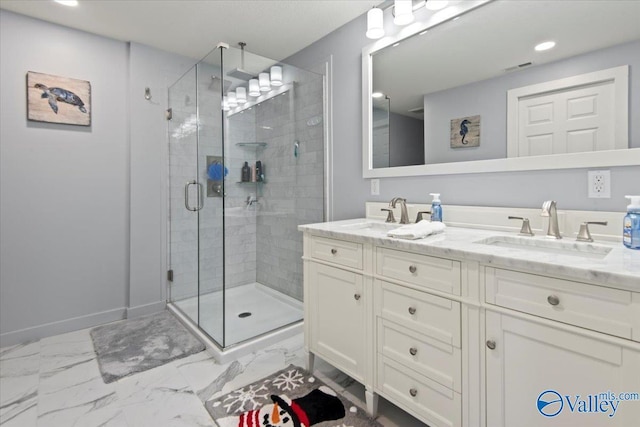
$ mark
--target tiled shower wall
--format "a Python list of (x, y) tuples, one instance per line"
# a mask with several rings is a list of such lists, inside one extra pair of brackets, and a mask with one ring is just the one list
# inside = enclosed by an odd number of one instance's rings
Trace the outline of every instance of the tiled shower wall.
[[(256, 126), (258, 139), (268, 144), (262, 155), (266, 176), (257, 224), (257, 281), (262, 284), (302, 301), (303, 297), (302, 274), (302, 234), (296, 229), (299, 224), (322, 222), (324, 217), (324, 146), (323, 117), (323, 85), (321, 77), (314, 75), (304, 79), (300, 78), (286, 95), (277, 97), (256, 112)], [(297, 158), (293, 147), (297, 140), (299, 146)]]

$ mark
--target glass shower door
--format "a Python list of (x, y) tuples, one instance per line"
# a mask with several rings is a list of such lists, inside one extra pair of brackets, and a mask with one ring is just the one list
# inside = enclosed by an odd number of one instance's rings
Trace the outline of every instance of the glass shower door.
[(219, 83), (220, 65), (220, 54), (217, 50), (195, 66), (169, 88), (169, 105), (172, 117), (169, 122), (169, 196), (170, 218), (169, 263), (172, 274), (169, 299), (179, 310), (212, 338), (220, 347), (224, 347), (224, 236), (223, 232), (224, 174), (221, 121), (221, 87)]
[(169, 144), (169, 264), (172, 277), (170, 277), (169, 300), (194, 322), (198, 324), (198, 217), (197, 210), (192, 210), (199, 204), (196, 178), (197, 174), (197, 112), (196, 99), (197, 79), (196, 68), (192, 67), (183, 77), (170, 87), (168, 93), (171, 118), (168, 122)]

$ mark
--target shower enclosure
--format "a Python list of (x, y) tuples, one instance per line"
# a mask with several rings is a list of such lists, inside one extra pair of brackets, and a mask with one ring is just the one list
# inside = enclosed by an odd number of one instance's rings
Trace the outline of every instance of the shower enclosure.
[(299, 224), (324, 221), (324, 131), (323, 76), (221, 44), (169, 88), (168, 130), (169, 134), (169, 306), (195, 328), (207, 335), (222, 351), (302, 320), (302, 235), (296, 230)]

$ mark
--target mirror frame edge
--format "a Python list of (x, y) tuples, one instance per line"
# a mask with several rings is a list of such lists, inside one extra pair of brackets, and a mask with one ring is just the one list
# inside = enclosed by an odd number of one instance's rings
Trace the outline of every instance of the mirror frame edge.
[(403, 28), (395, 35), (382, 38), (362, 48), (362, 156), (362, 178), (407, 177), (429, 175), (439, 175), (540, 170), (585, 168), (640, 165), (640, 148), (628, 148), (624, 150), (612, 150), (537, 156), (429, 164), (381, 168), (372, 168), (372, 103), (371, 99), (373, 70), (372, 69), (372, 54), (393, 44), (415, 35), (425, 30), (444, 23), (494, 0), (478, 0), (468, 2), (462, 10), (438, 19), (436, 14), (425, 21)]

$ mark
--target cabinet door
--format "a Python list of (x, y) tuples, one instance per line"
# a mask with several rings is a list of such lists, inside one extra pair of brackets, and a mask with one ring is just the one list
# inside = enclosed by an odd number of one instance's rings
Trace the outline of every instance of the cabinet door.
[(310, 322), (310, 350), (322, 357), (357, 380), (363, 383), (365, 339), (365, 307), (367, 296), (363, 294), (363, 275), (328, 266), (314, 263), (310, 263), (309, 273), (310, 312), (305, 320)]
[[(626, 347), (609, 342), (502, 314), (486, 312), (486, 378), (487, 426), (496, 427), (526, 426), (581, 427), (599, 426), (624, 427), (635, 425), (640, 418), (640, 400), (617, 400), (614, 395), (640, 392), (640, 350)], [(633, 399), (633, 394), (622, 398)]]

